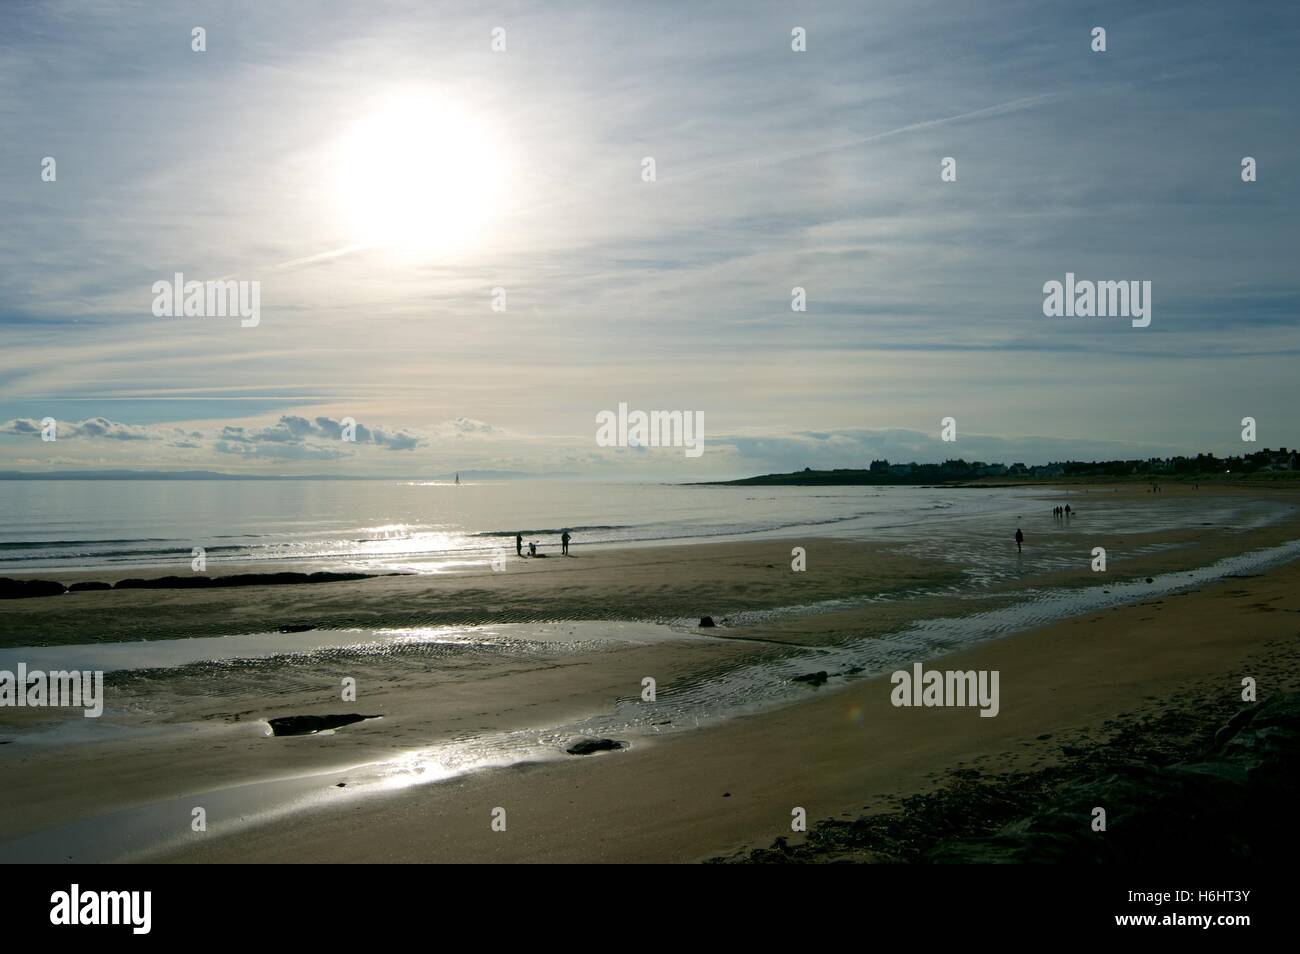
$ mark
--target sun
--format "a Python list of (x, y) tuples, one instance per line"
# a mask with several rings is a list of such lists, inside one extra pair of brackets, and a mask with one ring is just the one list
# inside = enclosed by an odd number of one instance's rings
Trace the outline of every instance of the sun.
[(355, 244), (383, 248), (408, 256), (430, 257), (461, 253), (480, 244), (507, 202), (509, 179), (506, 155), (499, 135), (486, 116), (476, 114), (463, 105), (434, 95), (407, 94), (385, 100), (343, 134), (338, 144), (332, 193), (347, 231)]

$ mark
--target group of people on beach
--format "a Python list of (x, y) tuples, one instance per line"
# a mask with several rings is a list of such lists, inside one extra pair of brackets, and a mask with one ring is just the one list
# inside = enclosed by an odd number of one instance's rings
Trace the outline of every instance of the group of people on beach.
[[(1069, 504), (1062, 506), (1056, 506), (1052, 509), (1054, 518), (1069, 519), (1074, 512)], [(1018, 527), (1014, 536), (1018, 553), (1023, 551), (1024, 535), (1022, 529)]]
[[(561, 554), (565, 556), (569, 556), (569, 547), (571, 536), (568, 530), (564, 530), (561, 534)], [(521, 534), (516, 534), (516, 551), (518, 556), (523, 557), (523, 539)], [(537, 544), (535, 540), (528, 543), (528, 557), (537, 557)]]

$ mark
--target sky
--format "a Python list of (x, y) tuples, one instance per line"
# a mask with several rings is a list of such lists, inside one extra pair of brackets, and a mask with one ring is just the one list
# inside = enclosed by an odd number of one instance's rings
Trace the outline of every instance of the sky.
[[(865, 467), (872, 459), (1050, 462), (1300, 445), (1295, 396), (1300, 288), (1296, 251), (1300, 158), (1300, 7), (1276, 2), (658, 3), (18, 2), (0, 8), (0, 470), (125, 469), (399, 476), (492, 470), (628, 479), (710, 479), (815, 467)], [(1043, 284), (1077, 279), (1151, 282), (1152, 320), (1045, 316)], [(597, 415), (620, 407), (701, 414), (705, 451), (597, 444)], [(259, 318), (155, 315), (155, 282), (184, 279), (258, 282)], [(1245, 416), (1257, 420), (1257, 445), (1242, 443)], [(1256, 160), (1256, 182), (1242, 181), (1242, 158)], [(943, 418), (955, 419), (956, 441), (939, 439)], [(793, 288), (805, 289), (806, 311), (792, 310)], [(55, 441), (40, 439), (44, 419), (56, 421)]]

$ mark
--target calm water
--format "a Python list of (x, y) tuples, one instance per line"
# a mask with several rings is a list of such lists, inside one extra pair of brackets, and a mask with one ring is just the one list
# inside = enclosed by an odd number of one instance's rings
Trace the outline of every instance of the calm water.
[[(213, 572), (224, 562), (302, 563), (326, 568), (434, 572), (489, 559), (498, 548), (512, 549), (516, 531), (548, 553), (559, 549), (559, 532), (569, 528), (576, 546), (623, 545), (779, 536), (836, 535), (899, 541), (977, 566), (990, 536), (1007, 539), (1022, 521), (1028, 534), (1060, 529), (1050, 518), (1052, 492), (1040, 488), (978, 489), (892, 487), (768, 488), (534, 481), (465, 483), (393, 481), (0, 481), (0, 573), (95, 567), (151, 567), (189, 573), (192, 547), (203, 547)], [(1080, 513), (1072, 525), (1093, 530), (1147, 530), (1208, 524), (1248, 527), (1279, 517), (1282, 505), (1217, 498), (1126, 502), (1075, 492), (1069, 498)]]
[[(192, 547), (203, 546), (210, 561), (264, 560), (433, 572), (460, 559), (489, 557), (498, 547), (512, 548), (516, 531), (545, 551), (558, 547), (558, 533), (569, 528), (576, 545), (695, 540), (796, 531), (810, 527), (855, 531), (919, 521), (924, 514), (953, 506), (954, 493), (916, 489), (849, 488), (811, 491), (798, 488), (763, 489), (554, 482), (487, 482), (456, 485), (440, 482), (351, 481), (231, 482), (227, 481), (0, 481), (0, 572), (113, 565), (188, 566)], [(1015, 506), (1007, 497), (984, 496), (979, 509)]]

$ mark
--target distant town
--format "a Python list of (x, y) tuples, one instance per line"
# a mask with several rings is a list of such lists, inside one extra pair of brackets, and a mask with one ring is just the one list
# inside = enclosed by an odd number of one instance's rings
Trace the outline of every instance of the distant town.
[(1035, 466), (1018, 463), (1006, 464), (956, 459), (938, 463), (891, 463), (887, 460), (873, 460), (867, 469), (804, 470), (783, 474), (771, 474), (716, 483), (731, 485), (773, 485), (928, 484), (984, 481), (990, 478), (1023, 479), (1060, 479), (1091, 478), (1157, 480), (1215, 479), (1270, 476), (1283, 479), (1300, 475), (1300, 450), (1265, 449), (1250, 454), (1221, 458), (1211, 454), (1130, 460), (1058, 462)]

